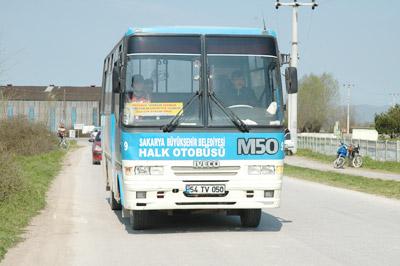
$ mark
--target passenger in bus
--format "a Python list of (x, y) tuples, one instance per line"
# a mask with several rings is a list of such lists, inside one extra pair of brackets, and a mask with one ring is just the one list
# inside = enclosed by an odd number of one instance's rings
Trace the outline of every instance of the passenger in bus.
[(145, 84), (143, 76), (139, 74), (135, 74), (132, 78), (132, 88), (128, 93), (128, 99), (126, 99), (130, 102), (150, 102), (150, 97), (148, 92), (146, 91)]

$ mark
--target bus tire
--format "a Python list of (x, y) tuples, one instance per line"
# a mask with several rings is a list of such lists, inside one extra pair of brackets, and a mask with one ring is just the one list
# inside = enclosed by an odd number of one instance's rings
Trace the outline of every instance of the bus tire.
[(102, 169), (103, 171), (103, 175), (105, 176), (106, 180), (106, 191), (110, 191), (111, 189), (109, 181), (108, 172), (108, 165), (107, 158), (105, 158)]
[(111, 210), (121, 210), (122, 208), (122, 207), (121, 203), (116, 200), (114, 194), (114, 193), (111, 189), (110, 198), (110, 204)]
[(244, 209), (246, 210), (242, 210), (240, 214), (241, 223), (242, 227), (254, 228), (258, 227), (261, 219), (261, 209)]
[(141, 210), (139, 211), (133, 211), (133, 212), (130, 217), (130, 223), (132, 227), (133, 230), (142, 230), (147, 229), (149, 228), (150, 212), (151, 211)]

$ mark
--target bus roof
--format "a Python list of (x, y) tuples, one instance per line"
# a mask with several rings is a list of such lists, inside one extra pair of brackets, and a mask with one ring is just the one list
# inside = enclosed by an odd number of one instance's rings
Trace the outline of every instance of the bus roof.
[(141, 33), (167, 34), (210, 34), (233, 35), (267, 35), (271, 36), (276, 37), (275, 31), (268, 29), (265, 31), (259, 28), (251, 28), (229, 27), (192, 27), (177, 26), (173, 27), (160, 27), (138, 28), (129, 28), (125, 35), (129, 36)]

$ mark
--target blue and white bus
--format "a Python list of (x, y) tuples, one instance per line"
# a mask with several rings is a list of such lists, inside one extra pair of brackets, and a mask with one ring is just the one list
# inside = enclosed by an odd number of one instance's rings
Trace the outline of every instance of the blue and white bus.
[[(236, 28), (202, 28), (170, 27), (165, 28), (147, 28), (129, 29), (123, 37), (104, 60), (102, 106), (103, 150), (103, 167), (111, 197), (110, 204), (113, 210), (123, 209), (123, 217), (130, 217), (133, 229), (144, 229), (150, 226), (151, 212), (155, 210), (173, 213), (180, 210), (203, 211), (220, 211), (230, 215), (240, 215), (242, 227), (258, 227), (261, 216), (261, 209), (278, 207), (280, 203), (284, 152), (283, 102), (280, 66), (280, 56), (275, 35), (271, 30)], [(297, 88), (297, 75), (295, 69), (288, 69), (286, 78), (291, 90)]]

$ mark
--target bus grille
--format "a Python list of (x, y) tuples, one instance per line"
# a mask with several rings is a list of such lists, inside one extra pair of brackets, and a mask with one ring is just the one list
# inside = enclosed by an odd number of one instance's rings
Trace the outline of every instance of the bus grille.
[(172, 166), (171, 168), (175, 175), (178, 176), (233, 176), (237, 175), (240, 169), (240, 166), (221, 166), (217, 168), (197, 168), (190, 166)]

